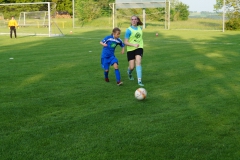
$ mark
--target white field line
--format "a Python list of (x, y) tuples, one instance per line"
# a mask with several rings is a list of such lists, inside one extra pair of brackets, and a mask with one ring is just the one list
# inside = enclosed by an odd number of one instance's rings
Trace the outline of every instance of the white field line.
[[(240, 45), (240, 43), (232, 43), (216, 42), (194, 42), (190, 41), (192, 42), (184, 41), (169, 41), (159, 40), (158, 42), (162, 43), (166, 43), (181, 44), (198, 44), (213, 45)], [(85, 37), (76, 37), (60, 36), (54, 36), (52, 37), (48, 37), (51, 38), (59, 38), (74, 39), (86, 39), (84, 40), (89, 39), (89, 40), (93, 39), (91, 40), (95, 39), (100, 41), (102, 38), (101, 36), (101, 38)], [(157, 41), (155, 40), (150, 40), (144, 39), (144, 41), (149, 41), (147, 42), (153, 41)], [(36, 38), (38, 37), (42, 37), (40, 36), (35, 36)]]
[[(194, 42), (190, 41), (192, 42), (184, 41), (168, 41), (160, 40), (157, 42), (166, 43), (172, 43), (177, 44), (175, 43), (182, 44), (199, 44), (214, 45), (240, 45), (240, 43), (232, 43), (216, 42), (199, 42), (195, 41), (197, 42)], [(103, 38), (98, 38), (82, 37), (67, 37), (65, 36), (60, 38), (67, 38), (72, 39), (70, 38), (79, 39), (96, 39), (100, 40)], [(155, 40), (146, 40), (146, 39), (143, 41), (149, 41), (147, 42), (153, 41), (157, 41)]]

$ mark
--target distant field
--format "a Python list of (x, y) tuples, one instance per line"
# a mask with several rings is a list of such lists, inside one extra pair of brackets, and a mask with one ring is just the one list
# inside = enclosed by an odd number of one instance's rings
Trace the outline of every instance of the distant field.
[[(218, 19), (202, 18), (190, 18), (186, 21), (171, 21), (170, 24), (170, 29), (185, 29), (204, 30), (222, 30), (222, 19)], [(107, 18), (101, 18), (94, 20), (90, 23), (87, 23), (81, 27), (95, 27), (93, 26), (100, 27), (112, 27), (112, 21), (111, 17)], [(161, 21), (152, 21), (147, 19), (146, 22), (146, 27), (149, 29), (165, 29), (165, 22)], [(116, 25), (124, 28), (129, 26), (130, 22), (128, 19), (116, 19), (115, 22)], [(76, 27), (80, 27), (79, 23), (77, 20), (75, 24)]]
[(171, 22), (171, 29), (184, 29), (205, 30), (222, 30), (222, 25), (223, 27), (222, 20), (216, 19), (199, 18), (190, 18), (186, 21), (177, 21)]
[[(1, 70), (0, 79), (0, 160), (15, 159), (30, 159), (39, 160), (48, 159), (121, 160), (125, 159), (148, 160), (187, 160), (191, 159), (198, 160), (234, 160), (240, 158), (240, 120), (239, 116), (240, 92), (240, 57), (239, 52), (240, 32), (222, 32), (183, 30), (165, 30), (158, 28), (148, 28), (144, 30), (144, 54), (142, 63), (143, 71), (143, 82), (148, 93), (148, 97), (143, 101), (137, 101), (134, 97), (134, 91), (138, 88), (137, 81), (129, 81), (126, 72), (128, 63), (126, 59), (126, 54), (120, 55), (120, 47), (116, 51), (116, 55), (119, 60), (119, 66), (124, 86), (116, 86), (113, 68), (110, 69), (110, 82), (106, 83), (103, 78), (103, 72), (100, 66), (101, 47), (99, 41), (105, 36), (111, 33), (111, 28), (106, 29), (88, 28), (75, 28), (67, 27), (61, 29), (66, 36), (54, 38), (19, 35), (18, 39), (10, 39), (8, 35), (0, 35), (0, 66)], [(121, 27), (122, 31), (121, 39), (124, 39), (125, 27)], [(157, 31), (159, 36), (154, 36)], [(133, 76), (136, 78), (135, 70)]]
[[(174, 21), (170, 22), (170, 29), (175, 30), (218, 30), (216, 31), (222, 30), (222, 21), (221, 19), (199, 18), (190, 18), (186, 21)], [(112, 17), (107, 17), (103, 18), (99, 18), (87, 23), (82, 24), (76, 18), (74, 24), (75, 28), (86, 28), (111, 29), (113, 26)], [(63, 30), (68, 30), (68, 31), (72, 30), (73, 26), (73, 20), (71, 19), (54, 19), (54, 23), (51, 23), (51, 32), (54, 34), (58, 34), (60, 33), (58, 29)], [(20, 27), (18, 31), (20, 33), (41, 34), (48, 33), (48, 27), (39, 25), (38, 26), (36, 22), (36, 26), (34, 26)], [(165, 28), (165, 23), (161, 21), (151, 21), (147, 19), (146, 22), (146, 28), (150, 30), (164, 30)], [(128, 19), (116, 19), (115, 22), (115, 26), (117, 26), (121, 28), (125, 28), (129, 26), (130, 23)], [(0, 33), (7, 33), (8, 35), (9, 30), (7, 26), (7, 22), (5, 22), (5, 25), (1, 24), (0, 25)]]

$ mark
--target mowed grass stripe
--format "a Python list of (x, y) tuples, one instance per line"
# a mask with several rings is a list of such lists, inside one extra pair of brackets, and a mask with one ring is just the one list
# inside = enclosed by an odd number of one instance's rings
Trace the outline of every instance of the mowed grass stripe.
[[(7, 37), (3, 37), (1, 41), (4, 49), (0, 51), (1, 82), (0, 105), (1, 147), (1, 159), (151, 159), (237, 159), (239, 155), (239, 95), (239, 45), (214, 44), (220, 42), (235, 44), (239, 38), (238, 32), (220, 33), (216, 32), (176, 31), (159, 31), (159, 36), (155, 37), (155, 31), (145, 30), (145, 44), (143, 62), (143, 80), (148, 93), (147, 99), (143, 101), (137, 101), (134, 97), (134, 91), (139, 87), (136, 81), (129, 81), (126, 74), (127, 65), (126, 54), (120, 55), (120, 47), (116, 51), (116, 55), (119, 60), (119, 67), (124, 85), (120, 87), (116, 85), (113, 67), (110, 71), (110, 84), (103, 81), (103, 72), (100, 66), (101, 47), (98, 42), (111, 31), (107, 30), (89, 30), (85, 31), (76, 30), (76, 34), (69, 35), (65, 37), (51, 38), (19, 37), (16, 41), (10, 41)], [(76, 38), (70, 37), (96, 37), (96, 39)], [(192, 42), (205, 42), (203, 43), (190, 43)], [(9, 57), (15, 57), (11, 61)], [(136, 74), (134, 70), (134, 78)]]

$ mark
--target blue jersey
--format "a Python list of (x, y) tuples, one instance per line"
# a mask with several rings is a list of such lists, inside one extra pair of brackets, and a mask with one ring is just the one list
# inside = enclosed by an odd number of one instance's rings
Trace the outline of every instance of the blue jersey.
[(119, 46), (123, 47), (125, 46), (123, 42), (120, 38), (116, 39), (114, 39), (113, 35), (108, 35), (110, 36), (106, 36), (102, 41), (104, 43), (108, 45), (105, 47), (103, 47), (102, 52), (101, 58), (105, 58), (114, 56), (115, 49), (117, 45), (121, 45)]

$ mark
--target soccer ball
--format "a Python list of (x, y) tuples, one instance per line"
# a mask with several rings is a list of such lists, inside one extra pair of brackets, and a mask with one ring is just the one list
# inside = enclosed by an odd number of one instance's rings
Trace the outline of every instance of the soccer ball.
[(146, 98), (147, 94), (147, 93), (146, 89), (142, 88), (138, 88), (135, 92), (135, 94), (134, 94), (136, 99), (140, 100), (144, 100)]

